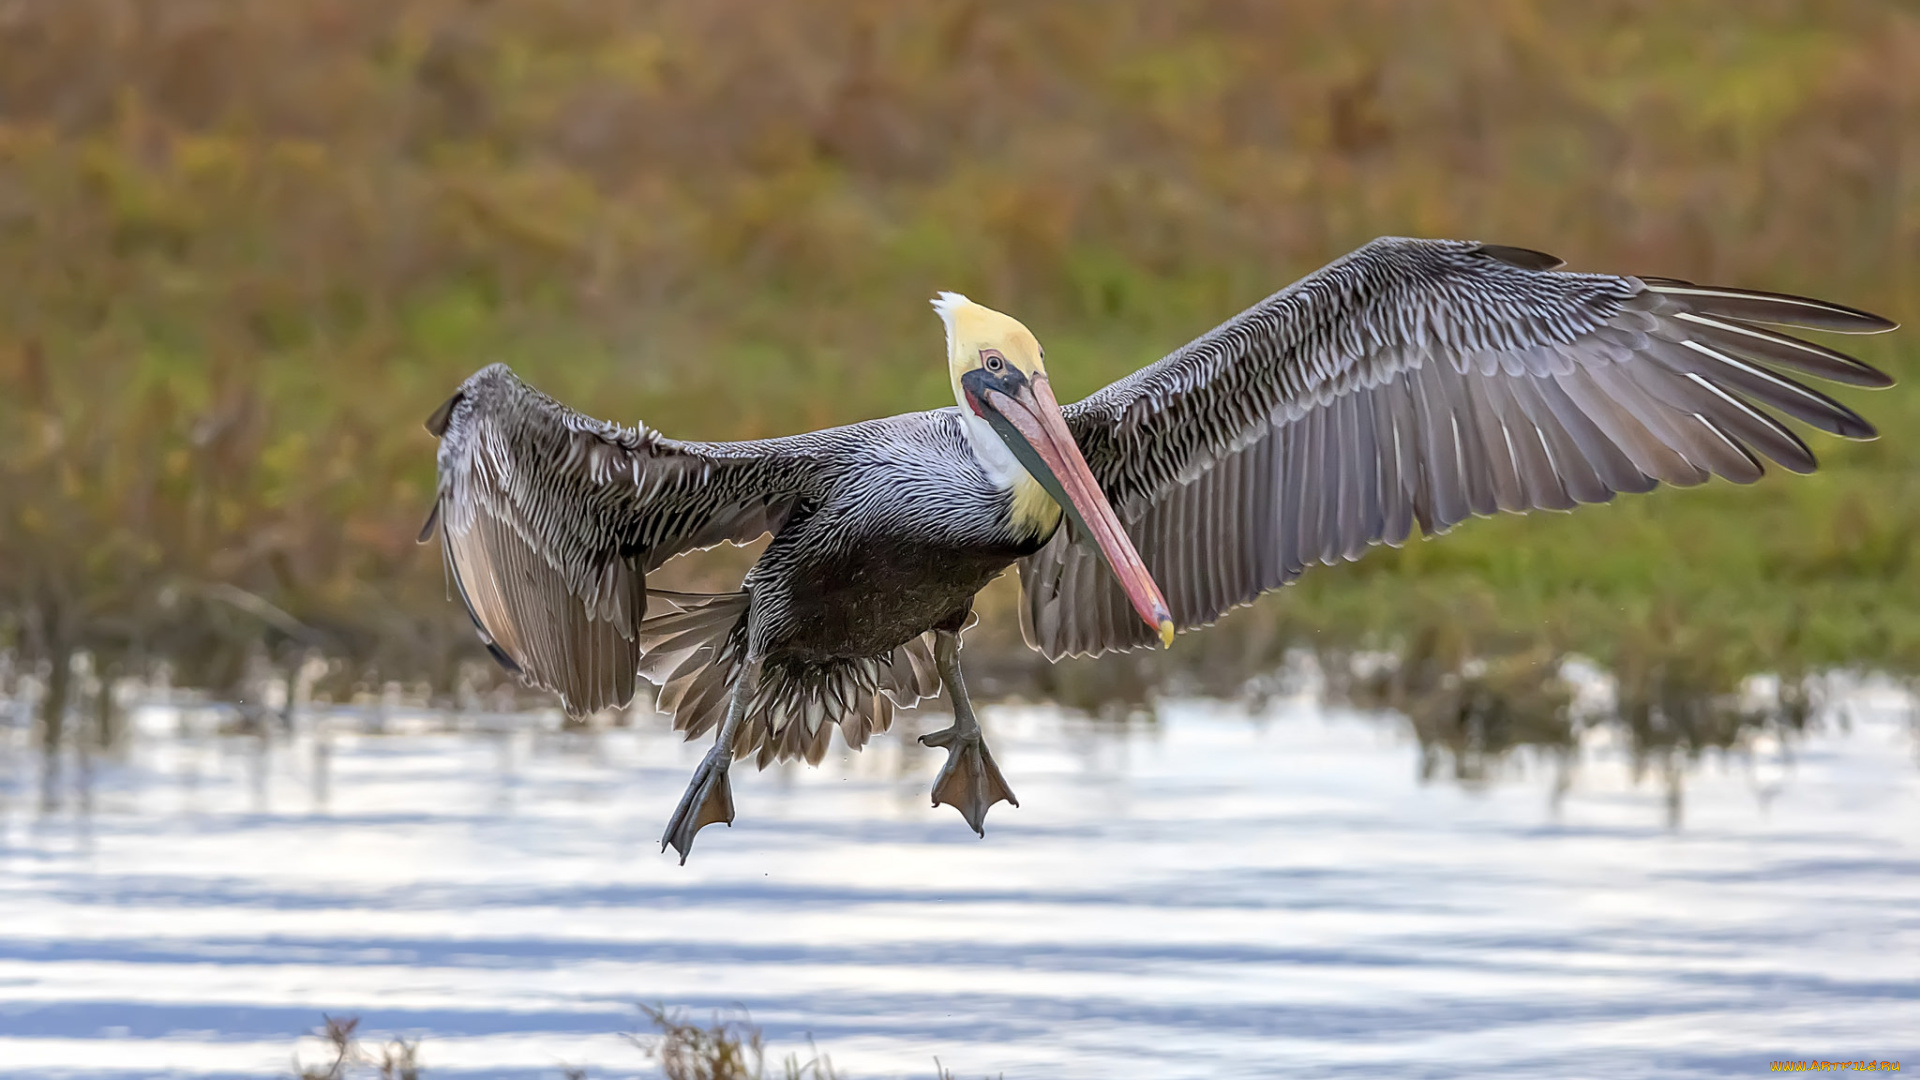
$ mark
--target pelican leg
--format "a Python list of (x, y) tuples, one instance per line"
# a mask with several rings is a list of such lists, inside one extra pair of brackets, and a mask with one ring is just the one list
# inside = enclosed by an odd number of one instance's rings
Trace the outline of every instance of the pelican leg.
[(984, 816), (993, 803), (1004, 800), (1017, 808), (1019, 804), (988, 751), (965, 689), (958, 660), (959, 642), (957, 634), (947, 631), (937, 631), (935, 653), (938, 671), (953, 700), (956, 721), (951, 727), (922, 736), (919, 741), (926, 746), (947, 748), (950, 753), (932, 788), (933, 805), (948, 804), (959, 810), (970, 827), (982, 837)]
[(743, 668), (732, 690), (726, 714), (712, 747), (697, 766), (686, 791), (669, 821), (662, 842), (662, 852), (670, 845), (678, 852), (681, 866), (685, 863), (697, 832), (708, 824), (722, 822), (730, 827), (735, 815), (728, 774), (733, 755), (735, 737), (757, 685), (760, 668), (759, 661), (749, 661)]

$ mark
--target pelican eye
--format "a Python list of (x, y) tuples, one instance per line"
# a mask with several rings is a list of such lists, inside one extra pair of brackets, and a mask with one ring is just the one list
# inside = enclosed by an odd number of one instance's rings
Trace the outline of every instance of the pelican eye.
[(985, 359), (985, 367), (990, 371), (996, 373), (1003, 372), (1006, 363), (1000, 353), (988, 350), (984, 355)]

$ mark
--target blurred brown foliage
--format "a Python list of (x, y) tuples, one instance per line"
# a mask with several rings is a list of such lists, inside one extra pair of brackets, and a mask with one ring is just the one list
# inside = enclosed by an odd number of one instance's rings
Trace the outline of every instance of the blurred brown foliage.
[[(752, 436), (943, 404), (948, 393), (927, 296), (954, 287), (1023, 316), (1049, 344), (1066, 396), (1096, 388), (1315, 266), (1379, 234), (1453, 235), (1547, 248), (1579, 265), (1809, 292), (1908, 315), (1920, 217), (1920, 17), (1902, 4), (1757, 0), (1737, 5), (1436, 0), (1322, 2), (734, 0), (0, 0), (0, 641), (45, 658), (85, 649), (125, 664), (162, 656), (217, 685), (247, 641), (322, 647), (370, 671), (446, 678), (473, 646), (430, 553), (413, 544), (431, 492), (432, 446), (419, 421), (469, 371), (498, 359), (583, 410), (700, 437)], [(1719, 536), (1687, 571), (1736, 596), (1762, 581), (1857, 582), (1870, 598), (1909, 578), (1905, 538), (1920, 519), (1911, 416), (1898, 391), (1861, 404), (1892, 437), (1835, 455), (1829, 478), (1690, 499), (1667, 519), (1617, 507), (1579, 527), (1469, 526), (1451, 554), (1385, 556), (1293, 592), (1295, 611), (1392, 628), (1392, 595), (1448, 569), (1483, 580), (1524, 623), (1566, 583), (1599, 597), (1576, 617), (1636, 626), (1689, 595), (1656, 560)], [(1920, 657), (1920, 632), (1840, 628), (1831, 648)], [(1890, 345), (1866, 355), (1901, 370)]]

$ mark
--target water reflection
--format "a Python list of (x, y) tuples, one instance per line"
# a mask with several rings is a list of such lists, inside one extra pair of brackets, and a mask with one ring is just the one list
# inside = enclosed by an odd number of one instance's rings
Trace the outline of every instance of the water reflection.
[[(685, 869), (658, 855), (657, 832), (698, 752), (639, 710), (570, 729), (552, 711), (511, 711), (485, 690), (464, 710), (425, 710), (397, 688), (342, 705), (306, 697), (261, 725), (207, 696), (122, 683), (120, 738), (107, 750), (76, 739), (52, 813), (43, 810), (36, 734), (11, 701), (0, 785), (0, 1077), (76, 1065), (98, 1076), (271, 1075), (321, 1012), (361, 1015), (370, 1030), (421, 1035), (430, 1075), (534, 1077), (563, 1060), (643, 1071), (620, 1038), (640, 1000), (706, 1010), (744, 1003), (781, 1044), (812, 1035), (857, 1076), (923, 1075), (934, 1053), (964, 1075), (1079, 1077), (1265, 1076), (1292, 1071), (1321, 1075), (1591, 1075), (1598, 1060), (1610, 1071), (1750, 1075), (1772, 1056), (1914, 1056), (1920, 791), (1910, 697), (1892, 683), (1800, 680), (1798, 717), (1762, 715), (1789, 694), (1761, 679), (1722, 706), (1757, 718), (1724, 748), (1670, 754), (1619, 719), (1618, 684), (1593, 669), (1548, 672), (1546, 662), (1422, 669), (1380, 656), (1294, 657), (1230, 703), (1169, 696), (1084, 712), (1003, 703), (985, 715), (1023, 807), (993, 816), (983, 843), (925, 794), (939, 759), (908, 736), (945, 718), (911, 713), (865, 753), (741, 777), (737, 827), (712, 833)], [(1334, 692), (1405, 708), (1405, 714), (1317, 704)]]
[[(1290, 653), (1223, 702), (1173, 696), (1144, 664), (1122, 679), (1057, 674), (1045, 692), (1079, 692), (1079, 710), (1004, 702), (984, 715), (1022, 805), (998, 810), (982, 843), (926, 794), (938, 758), (911, 738), (946, 717), (912, 712), (865, 753), (741, 777), (741, 822), (710, 834), (688, 868), (659, 857), (659, 828), (698, 752), (640, 708), (575, 727), (475, 680), (457, 709), (427, 709), (420, 688), (363, 688), (355, 701), (329, 701), (324, 672), (265, 668), (243, 703), (73, 668), (59, 773), (44, 767), (46, 669), (12, 669), (0, 705), (0, 1020), (0, 1077), (74, 1065), (103, 1076), (271, 1073), (322, 1012), (360, 1014), (374, 1030), (421, 1036), (432, 1075), (539, 1076), (561, 1060), (643, 1071), (617, 1033), (634, 1026), (634, 1000), (705, 1010), (744, 1002), (781, 1043), (812, 1033), (849, 1073), (918, 1076), (935, 1052), (962, 1074), (1025, 1076), (1270, 1076), (1280, 1060), (1320, 1074), (1590, 1074), (1595, 1067), (1738, 1075), (1843, 1043), (1867, 1055), (1912, 1059), (1920, 990), (1908, 963), (1920, 945), (1920, 816), (1912, 699), (1898, 684), (1838, 678), (1757, 678), (1708, 701), (1649, 698), (1612, 675), (1544, 653), (1483, 662), (1436, 648), (1393, 655)], [(1037, 688), (1002, 674), (1001, 696), (1038, 696)], [(105, 699), (115, 735), (91, 725)]]
[[(1751, 753), (1757, 746), (1786, 757), (1824, 709), (1844, 725), (1846, 710), (1829, 710), (1829, 676), (1803, 673), (1740, 678), (1712, 656), (1653, 651), (1629, 655), (1617, 674), (1535, 642), (1492, 657), (1475, 655), (1465, 637), (1432, 622), (1394, 653), (1288, 647), (1276, 634), (1222, 633), (1226, 647), (1192, 655), (1135, 654), (1059, 665), (1041, 664), (1023, 650), (989, 649), (978, 661), (983, 700), (1048, 702), (1097, 719), (1115, 732), (1153, 726), (1162, 699), (1199, 695), (1239, 701), (1256, 716), (1273, 700), (1303, 693), (1372, 710), (1405, 725), (1418, 747), (1419, 778), (1477, 788), (1498, 782), (1519, 755), (1555, 770), (1557, 798), (1579, 770), (1581, 741), (1600, 727), (1627, 743), (1634, 779), (1663, 787), (1671, 826), (1683, 819), (1685, 777), (1707, 751)], [(506, 715), (541, 709), (547, 700), (504, 683), (485, 665), (463, 665), (445, 692), (431, 682), (366, 684), (347, 677), (359, 669), (306, 649), (277, 656), (257, 647), (221, 691), (178, 690), (165, 664), (133, 679), (122, 661), (106, 666), (89, 653), (75, 653), (64, 670), (0, 651), (0, 726), (15, 750), (31, 744), (38, 752), (38, 799), (43, 812), (89, 805), (95, 760), (123, 754), (128, 710), (139, 703), (166, 703), (178, 735), (189, 740), (225, 737), (249, 754), (255, 809), (265, 813), (272, 800), (267, 766), (274, 745), (308, 732), (308, 803), (321, 810), (330, 802), (332, 743), (329, 724), (302, 721), (349, 714), (355, 731), (382, 735), (401, 711), (416, 730), (424, 711), (452, 709), (454, 715)], [(559, 722), (568, 731), (622, 726), (652, 713), (643, 697), (627, 710)], [(501, 776), (510, 776), (513, 721), (486, 728), (501, 744)], [(899, 735), (910, 744), (919, 733), (919, 712), (903, 715)], [(511, 806), (511, 784), (501, 785), (501, 806)], [(188, 765), (181, 781), (190, 790), (195, 772)]]

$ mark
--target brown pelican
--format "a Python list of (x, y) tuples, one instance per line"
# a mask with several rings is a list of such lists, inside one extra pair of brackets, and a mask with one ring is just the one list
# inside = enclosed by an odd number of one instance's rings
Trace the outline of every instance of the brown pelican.
[[(1855, 412), (1785, 373), (1878, 388), (1892, 380), (1844, 354), (1764, 328), (1772, 324), (1861, 334), (1893, 328), (1879, 316), (1816, 300), (1656, 278), (1558, 272), (1559, 260), (1535, 251), (1473, 242), (1381, 239), (1279, 292), (1161, 360), (1064, 409), (1051, 392), (1039, 342), (1022, 323), (950, 292), (937, 298), (956, 405), (801, 435), (738, 443), (686, 442), (581, 416), (493, 365), (472, 376), (427, 424), (441, 439), (437, 509), (450, 576), (493, 657), (528, 683), (554, 690), (572, 714), (626, 703), (641, 676), (661, 686), (657, 704), (690, 739), (719, 728), (662, 838), (685, 858), (700, 827), (735, 817), (727, 770), (736, 758), (820, 760), (836, 727), (855, 749), (889, 726), (892, 711), (948, 689), (955, 723), (920, 741), (949, 750), (932, 798), (955, 806), (977, 833), (993, 802), (1017, 803), (984, 743), (961, 678), (959, 637), (980, 588), (1017, 562), (1025, 640), (1050, 659), (1163, 643), (1297, 577), (1309, 563), (1356, 559), (1371, 545), (1441, 532), (1472, 514), (1569, 508), (1656, 486), (1759, 479), (1764, 457), (1798, 473), (1814, 469), (1814, 455), (1774, 412), (1850, 439), (1875, 435)], [(645, 576), (676, 553), (773, 534), (737, 593), (699, 596), (648, 590)]]

